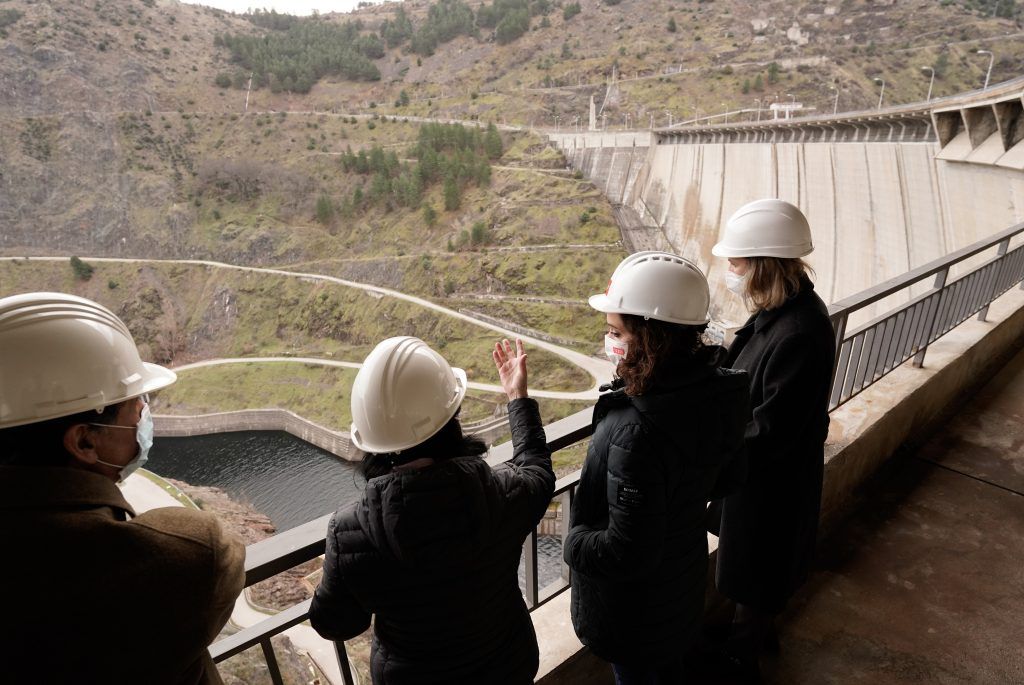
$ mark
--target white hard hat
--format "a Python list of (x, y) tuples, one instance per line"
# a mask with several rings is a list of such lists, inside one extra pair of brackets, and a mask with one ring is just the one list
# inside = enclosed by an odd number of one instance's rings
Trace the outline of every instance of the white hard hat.
[(0, 298), (0, 429), (44, 421), (89, 410), (97, 410), (168, 386), (176, 380), (175, 373), (162, 367), (141, 361), (134, 340), (123, 322), (109, 310), (88, 299), (60, 293), (36, 292)]
[(664, 252), (647, 251), (636, 253), (625, 258), (614, 271), (606, 292), (589, 297), (589, 305), (600, 312), (638, 315), (648, 318), (684, 325), (702, 325), (708, 323), (709, 290), (706, 278), (696, 265), (676, 255)]
[(369, 453), (389, 453), (408, 449), (425, 441), (438, 432), (458, 411), (467, 390), (467, 377), (462, 369), (452, 368), (443, 357), (418, 338), (405, 336), (386, 339), (377, 345), (365, 360), (354, 381), (351, 398), (351, 439), (356, 448)]
[(788, 202), (777, 199), (763, 199), (748, 203), (739, 208), (728, 220), (722, 240), (712, 247), (712, 253), (719, 257), (760, 257), (799, 258), (813, 251), (812, 237), (808, 221), (800, 209)]

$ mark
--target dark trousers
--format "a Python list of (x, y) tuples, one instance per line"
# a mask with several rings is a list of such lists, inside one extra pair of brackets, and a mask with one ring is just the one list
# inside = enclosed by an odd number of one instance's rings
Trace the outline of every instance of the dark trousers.
[(683, 660), (680, 658), (666, 664), (657, 666), (646, 664), (626, 664), (612, 663), (616, 685), (679, 685), (685, 682), (684, 675)]

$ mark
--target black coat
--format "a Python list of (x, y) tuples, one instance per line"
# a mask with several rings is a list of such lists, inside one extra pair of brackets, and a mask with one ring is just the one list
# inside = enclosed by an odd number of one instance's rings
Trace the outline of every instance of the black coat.
[(748, 417), (746, 374), (721, 369), (712, 364), (692, 364), (666, 375), (654, 392), (631, 398), (620, 389), (602, 396), (594, 409), (594, 431), (573, 505), (570, 529), (563, 556), (572, 569), (571, 617), (578, 636), (599, 657), (617, 663), (661, 664), (675, 658), (698, 633), (703, 610), (708, 560), (705, 520), (707, 502), (742, 475), (743, 428)]
[(746, 485), (723, 501), (716, 579), (719, 590), (734, 601), (768, 612), (780, 612), (789, 598), (806, 578), (813, 555), (820, 509), (825, 441), (829, 422), (827, 405), (834, 354), (834, 335), (825, 306), (808, 279), (803, 279), (801, 291), (777, 309), (763, 310), (751, 317), (735, 336), (726, 364), (749, 372), (751, 418), (745, 437), (749, 470)]
[(371, 669), (374, 684), (431, 683), (532, 683), (539, 663), (535, 632), (518, 584), (518, 568), (523, 540), (542, 518), (553, 493), (554, 476), (536, 401), (522, 398), (508, 404), (514, 446), (514, 459), (493, 469), (480, 457), (462, 457), (442, 461), (420, 470), (391, 474), (369, 480), (361, 500), (335, 513), (329, 525), (323, 577), (310, 606), (311, 625), (326, 638), (343, 641), (364, 632), (374, 615)]

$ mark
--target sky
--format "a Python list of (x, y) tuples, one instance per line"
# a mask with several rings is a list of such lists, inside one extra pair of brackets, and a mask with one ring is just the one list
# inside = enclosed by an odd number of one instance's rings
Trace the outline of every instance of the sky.
[[(360, 0), (181, 0), (188, 4), (198, 4), (239, 13), (243, 13), (250, 9), (273, 9), (280, 13), (303, 15), (311, 14), (313, 10), (323, 13), (334, 12), (345, 12), (355, 9)], [(383, 0), (372, 0), (376, 5)]]

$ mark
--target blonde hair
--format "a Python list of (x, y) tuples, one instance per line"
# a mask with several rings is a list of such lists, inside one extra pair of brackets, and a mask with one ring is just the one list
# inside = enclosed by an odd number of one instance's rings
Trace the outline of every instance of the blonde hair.
[(774, 309), (780, 307), (791, 297), (799, 293), (801, 277), (814, 270), (800, 258), (748, 257), (750, 275), (747, 287), (747, 299), (756, 311)]

